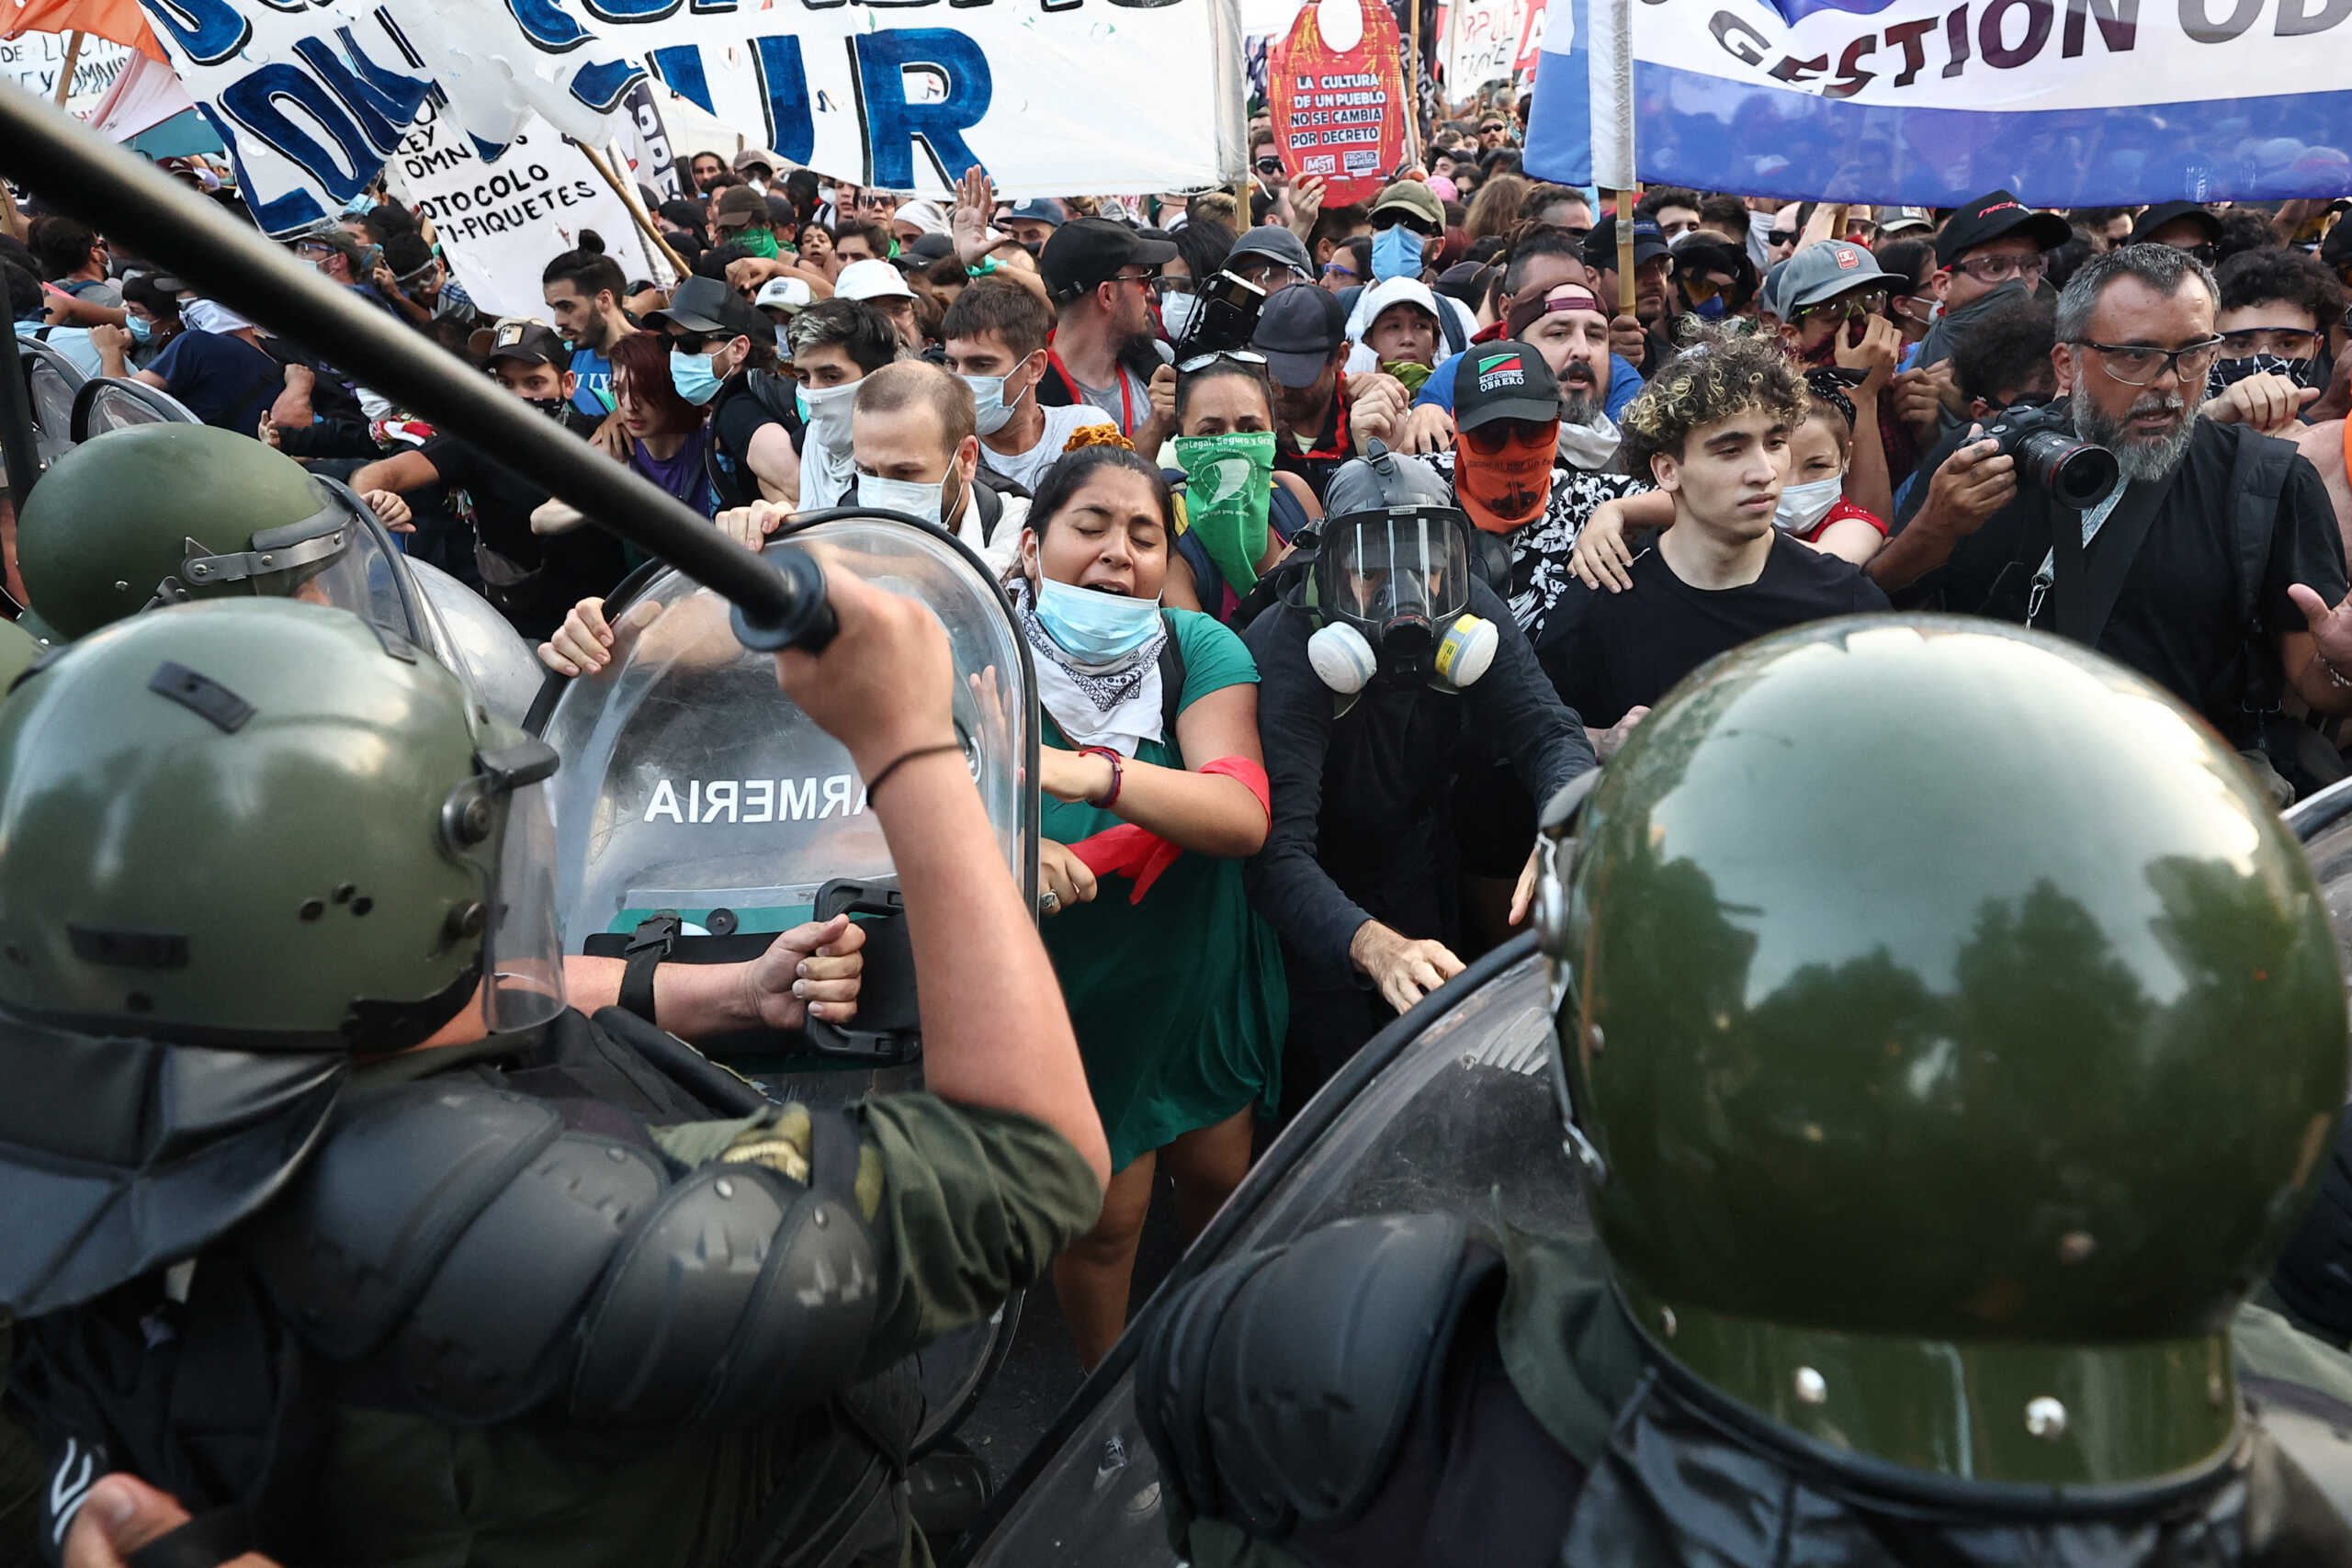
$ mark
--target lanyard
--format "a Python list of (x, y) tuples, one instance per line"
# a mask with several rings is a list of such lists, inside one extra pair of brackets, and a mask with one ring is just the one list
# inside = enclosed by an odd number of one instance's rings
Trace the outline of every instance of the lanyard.
[[(1120, 393), (1121, 408), (1120, 429), (1122, 435), (1132, 437), (1135, 429), (1129, 378), (1125, 368), (1114, 361), (1114, 378)], [(1048, 348), (1049, 364), (1069, 383), (1077, 400), (1085, 401), (1083, 389), (1055, 351)]]

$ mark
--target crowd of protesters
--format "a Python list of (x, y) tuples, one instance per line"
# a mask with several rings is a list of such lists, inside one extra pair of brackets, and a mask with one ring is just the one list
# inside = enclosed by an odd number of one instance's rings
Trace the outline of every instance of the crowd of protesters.
[[(1042, 711), (1044, 922), (1117, 1168), (1100, 1224), (1056, 1274), (1082, 1357), (1098, 1360), (1117, 1336), (1156, 1171), (1172, 1176), (1185, 1234), (1196, 1233), (1247, 1171), (1257, 1122), (1291, 1112), (1377, 1030), (1526, 919), (1537, 803), (1613, 752), (1671, 687), (1710, 658), (1784, 626), (1851, 613), (1921, 607), (2030, 624), (2097, 646), (2204, 714), (2282, 804), (2343, 776), (2352, 661), (2346, 573), (2352, 201), (2043, 211), (1996, 190), (1951, 210), (1856, 207), (1653, 187), (1634, 204), (1627, 248), (1615, 199), (1523, 174), (1508, 118), (1442, 126), (1419, 165), (1359, 205), (1326, 204), (1320, 180), (1287, 178), (1270, 129), (1252, 128), (1253, 193), (1000, 202), (977, 170), (946, 199), (910, 199), (795, 168), (759, 148), (684, 160), (688, 193), (650, 211), (692, 273), (667, 289), (630, 276), (594, 235), (548, 260), (539, 317), (483, 316), (413, 213), (382, 199), (290, 242), (306, 264), (476, 364), (509, 392), (752, 545), (795, 512), (856, 502), (933, 522), (967, 544), (1003, 587), (1034, 655)], [(414, 551), (478, 587), (564, 676), (602, 671), (619, 651), (603, 601), (637, 558), (458, 431), (430, 431), (320, 356), (206, 299), (72, 219), (45, 215), (0, 244), (19, 337), (47, 341), (87, 374), (132, 378), (380, 498)], [(1333, 639), (1328, 560), (1351, 517), (1411, 515), (1460, 545), (1456, 665), (1439, 672), (1385, 641)], [(2096, 495), (2062, 501), (2032, 431), (2113, 454)], [(174, 172), (233, 204), (209, 168), (175, 159)]]

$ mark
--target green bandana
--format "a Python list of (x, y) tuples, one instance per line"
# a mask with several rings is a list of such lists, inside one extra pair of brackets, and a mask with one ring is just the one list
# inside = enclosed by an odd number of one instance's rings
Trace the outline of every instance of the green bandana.
[(738, 237), (738, 243), (753, 254), (763, 259), (775, 259), (778, 254), (778, 244), (773, 230), (757, 228), (745, 228)]
[(1431, 367), (1414, 362), (1392, 362), (1382, 364), (1381, 369), (1402, 382), (1409, 392), (1417, 396), (1431, 373)]
[(1187, 475), (1185, 501), (1189, 531), (1198, 536), (1222, 576), (1236, 594), (1245, 593), (1258, 580), (1257, 563), (1267, 549), (1274, 442), (1272, 432), (1258, 432), (1210, 436), (1178, 437), (1174, 443), (1176, 459)]

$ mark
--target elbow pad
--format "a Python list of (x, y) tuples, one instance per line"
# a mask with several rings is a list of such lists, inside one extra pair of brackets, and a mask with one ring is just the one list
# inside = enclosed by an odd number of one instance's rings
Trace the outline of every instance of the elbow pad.
[(813, 1113), (815, 1190), (763, 1164), (712, 1163), (673, 1178), (659, 1155), (634, 1144), (566, 1129), (552, 1104), (471, 1081), (430, 1080), (390, 1090), (345, 1113), (285, 1198), (253, 1226), (248, 1247), (255, 1270), (297, 1337), (331, 1361), (379, 1359), (422, 1408), (454, 1424), (494, 1425), (545, 1404), (579, 1422), (662, 1426), (734, 1424), (808, 1405), (852, 1383), (879, 1311), (876, 1245), (850, 1189), (858, 1164), (858, 1125), (849, 1112)]

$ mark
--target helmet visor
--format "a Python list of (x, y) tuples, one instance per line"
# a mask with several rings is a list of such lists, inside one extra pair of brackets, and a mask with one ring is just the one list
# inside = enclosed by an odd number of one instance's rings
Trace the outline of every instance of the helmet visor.
[(492, 1034), (520, 1032), (550, 1021), (566, 1006), (556, 919), (553, 830), (545, 782), (556, 771), (557, 754), (544, 741), (489, 720), (475, 774), (453, 791), (444, 807), (443, 839), (453, 853), (481, 874), (483, 895), (469, 923), (482, 942), (481, 1006), (485, 1028)]
[(1447, 510), (1412, 508), (1351, 514), (1329, 524), (1323, 553), (1323, 581), (1320, 587), (1322, 607), (1378, 632), (1402, 623), (1444, 624), (1466, 609), (1468, 599), (1467, 542), (1457, 515)]
[(514, 789), (508, 795), (484, 951), (483, 1018), (490, 1033), (508, 1033), (534, 1028), (553, 1020), (566, 1006), (561, 952), (557, 925), (554, 833), (545, 783), (534, 783)]

